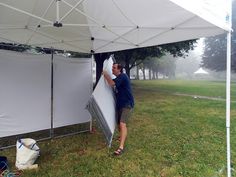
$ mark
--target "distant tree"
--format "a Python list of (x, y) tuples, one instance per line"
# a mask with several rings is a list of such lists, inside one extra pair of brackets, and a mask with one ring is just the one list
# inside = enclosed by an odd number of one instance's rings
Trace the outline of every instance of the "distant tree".
[(160, 58), (162, 57), (148, 57), (143, 61), (143, 65), (146, 66), (144, 67), (148, 69), (149, 73), (149, 79), (158, 79), (158, 73), (160, 69)]
[(189, 51), (194, 49), (196, 43), (196, 39), (192, 40), (183, 41), (175, 43), (161, 45), (162, 50), (166, 55), (166, 53), (170, 53), (173, 57), (183, 57), (183, 58), (187, 56)]
[(164, 75), (168, 77), (170, 79), (176, 78), (175, 77), (176, 62), (176, 58), (170, 57), (168, 58), (166, 58), (159, 60), (159, 72)]
[(167, 56), (163, 56), (159, 58), (160, 57), (148, 57), (145, 61), (144, 59), (144, 64), (145, 68), (149, 70), (149, 78), (152, 79), (158, 79), (158, 74), (161, 74), (168, 77), (169, 78), (175, 78), (176, 60), (176, 58), (168, 54)]
[(204, 50), (204, 52), (202, 58), (202, 62), (201, 66), (205, 67), (206, 68), (217, 71), (225, 70), (226, 68), (226, 36), (224, 33), (223, 35), (219, 35), (216, 37), (209, 37), (204, 40), (205, 45)]
[(145, 70), (148, 70), (149, 74), (149, 79), (158, 79), (158, 75), (157, 74), (159, 70), (159, 59), (161, 58), (157, 57), (146, 57), (146, 59), (142, 61), (143, 62), (138, 65), (138, 66), (141, 70), (143, 75), (143, 79), (146, 80), (146, 77)]
[[(226, 69), (226, 60), (227, 40), (227, 34), (223, 34), (219, 35), (212, 37), (205, 38), (204, 44), (205, 42), (204, 52), (202, 58), (203, 59), (201, 65), (202, 66), (212, 70), (219, 71), (227, 70)], [(232, 34), (231, 52), (232, 56), (231, 54), (232, 66), (231, 64), (232, 71), (236, 72), (236, 31), (234, 30)], [(235, 29), (236, 29), (236, 1), (233, 1), (232, 12), (232, 28)]]
[(127, 50), (115, 52), (114, 55), (116, 60), (123, 64), (125, 67), (126, 72), (128, 76), (130, 76), (130, 72), (131, 68), (140, 64), (148, 57), (160, 56), (163, 55), (160, 47), (156, 46), (154, 46), (152, 47), (140, 48)]
[(194, 72), (198, 69), (199, 69), (200, 64), (201, 60), (201, 55), (200, 57), (198, 51), (194, 51), (188, 54), (190, 55), (186, 58), (177, 58), (176, 63), (175, 61), (176, 66), (175, 73), (176, 75), (182, 77), (182, 78), (191, 79), (193, 75)]

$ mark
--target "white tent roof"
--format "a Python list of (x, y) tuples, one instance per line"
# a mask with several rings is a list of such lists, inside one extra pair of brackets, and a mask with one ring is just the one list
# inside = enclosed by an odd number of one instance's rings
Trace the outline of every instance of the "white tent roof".
[(9, 0), (0, 0), (0, 42), (14, 42), (45, 47), (52, 47), (60, 49), (90, 53), (92, 51), (98, 53), (128, 49), (132, 48), (143, 47), (193, 39), (218, 34), (224, 32), (224, 30), (229, 30), (227, 3), (223, 0), (141, 0), (46, 0), (19, 0), (15, 1)]
[(209, 74), (209, 73), (201, 68), (198, 69), (198, 70), (193, 73), (195, 74)]

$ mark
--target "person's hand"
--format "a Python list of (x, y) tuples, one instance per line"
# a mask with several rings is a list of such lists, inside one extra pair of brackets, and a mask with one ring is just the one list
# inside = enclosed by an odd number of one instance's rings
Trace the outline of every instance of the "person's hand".
[(103, 70), (102, 74), (105, 75), (109, 74), (106, 72), (108, 71)]
[(113, 81), (108, 73), (108, 72), (103, 70), (102, 75), (103, 73), (104, 78), (110, 86), (114, 86), (115, 85), (114, 81)]

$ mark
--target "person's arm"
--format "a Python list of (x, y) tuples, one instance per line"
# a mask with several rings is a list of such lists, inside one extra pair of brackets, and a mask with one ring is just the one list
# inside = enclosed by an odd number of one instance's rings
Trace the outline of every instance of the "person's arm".
[(103, 71), (104, 78), (105, 78), (109, 85), (113, 87), (114, 85), (115, 87), (115, 83), (106, 71)]

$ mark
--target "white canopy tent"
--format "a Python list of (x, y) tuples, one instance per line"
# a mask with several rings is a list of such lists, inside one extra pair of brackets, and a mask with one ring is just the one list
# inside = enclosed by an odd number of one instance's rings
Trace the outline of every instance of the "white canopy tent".
[(195, 70), (194, 74), (201, 74), (208, 75), (209, 73), (202, 68), (201, 67), (196, 71)]
[(208, 36), (218, 34), (230, 29), (226, 16), (230, 15), (224, 0), (149, 0), (145, 1), (137, 0), (63, 0), (22, 0), (18, 1), (6, 0), (0, 0), (0, 37), (2, 42), (14, 42), (45, 47), (53, 47), (59, 49), (90, 53), (91, 51), (98, 53), (163, 44)]
[(53, 47), (59, 49), (90, 53), (91, 52), (98, 53), (150, 46), (198, 38), (228, 32), (227, 61), (227, 107), (226, 116), (227, 138), (227, 158), (228, 176), (231, 176), (230, 167), (230, 78), (231, 52), (230, 48), (231, 44), (231, 0), (147, 0), (143, 1), (139, 0), (46, 0), (20, 0), (16, 1), (6, 0), (0, 0), (0, 42), (13, 42), (44, 47)]

